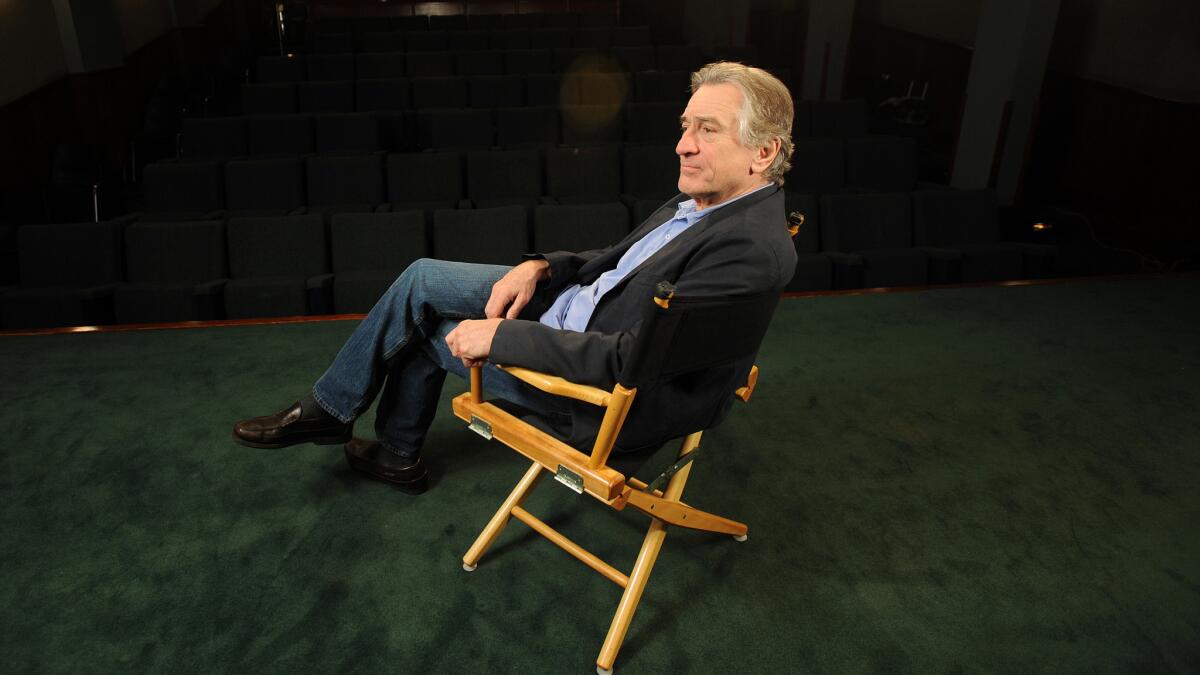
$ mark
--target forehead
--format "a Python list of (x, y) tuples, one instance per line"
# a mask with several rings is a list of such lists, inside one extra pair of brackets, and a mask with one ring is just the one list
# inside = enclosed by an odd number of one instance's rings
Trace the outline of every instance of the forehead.
[(735, 120), (742, 104), (742, 93), (735, 85), (724, 83), (701, 86), (691, 97), (683, 114), (682, 118), (689, 119), (699, 117), (711, 118), (731, 125)]

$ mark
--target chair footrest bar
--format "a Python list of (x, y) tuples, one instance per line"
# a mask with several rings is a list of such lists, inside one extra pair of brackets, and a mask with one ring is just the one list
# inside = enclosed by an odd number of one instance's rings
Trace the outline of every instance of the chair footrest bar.
[(534, 530), (560, 547), (599, 573), (623, 588), (628, 588), (629, 578), (624, 574), (554, 529), (518, 505), (511, 510), (512, 515), (526, 524)]

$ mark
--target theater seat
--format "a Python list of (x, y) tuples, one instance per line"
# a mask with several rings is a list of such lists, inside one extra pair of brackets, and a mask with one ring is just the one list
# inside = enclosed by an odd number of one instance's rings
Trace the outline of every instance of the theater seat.
[(115, 288), (115, 319), (120, 323), (141, 323), (210, 320), (223, 318), (223, 289), (228, 277), (225, 225), (223, 221), (193, 221), (189, 222), (140, 222), (129, 225), (125, 231), (125, 246), (127, 265), (127, 282)]
[(329, 271), (325, 224), (319, 215), (231, 218), (227, 223), (228, 253), (231, 279), (225, 286), (225, 310), (228, 318), (244, 318), (314, 314), (328, 314), (332, 312), (331, 290), (333, 277)]
[(458, 210), (437, 210), (434, 214), (433, 241), (433, 253), (438, 259), (487, 264), (510, 265), (521, 259), (521, 255), (529, 251), (526, 209), (519, 206), (500, 206), (502, 207)]
[(335, 313), (367, 313), (383, 293), (403, 270), (415, 260), (429, 255), (424, 215), (418, 209), (400, 212), (365, 214), (335, 214), (331, 221), (331, 253), (333, 274), (333, 303)]
[(4, 327), (12, 329), (110, 324), (114, 321), (113, 292), (122, 279), (123, 251), (121, 240), (122, 222), (107, 221), (98, 223), (22, 225), (17, 232), (19, 284), (2, 295)]

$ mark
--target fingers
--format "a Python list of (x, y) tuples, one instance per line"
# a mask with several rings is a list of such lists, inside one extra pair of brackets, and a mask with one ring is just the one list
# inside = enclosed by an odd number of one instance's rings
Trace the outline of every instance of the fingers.
[(511, 319), (516, 319), (520, 313), (528, 303), (530, 296), (527, 292), (519, 292), (516, 296), (509, 307), (507, 312), (504, 318)]

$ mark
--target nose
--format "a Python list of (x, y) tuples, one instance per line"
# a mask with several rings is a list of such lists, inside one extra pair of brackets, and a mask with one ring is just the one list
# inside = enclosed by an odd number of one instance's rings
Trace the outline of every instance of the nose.
[(687, 156), (696, 154), (699, 150), (698, 145), (695, 141), (695, 131), (690, 127), (681, 131), (681, 135), (675, 150), (677, 155), (682, 156)]

